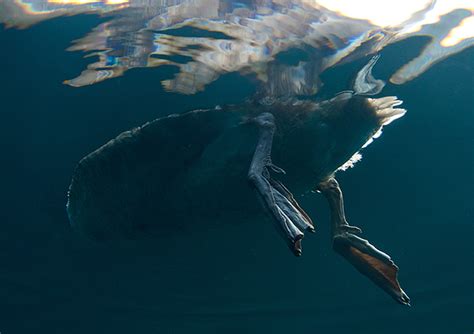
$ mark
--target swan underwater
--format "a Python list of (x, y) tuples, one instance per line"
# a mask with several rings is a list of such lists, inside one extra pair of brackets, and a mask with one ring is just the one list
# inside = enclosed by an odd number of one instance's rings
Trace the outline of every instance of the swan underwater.
[[(398, 268), (389, 256), (358, 235), (362, 231), (357, 227), (349, 225), (345, 217), (342, 192), (335, 177), (336, 172), (351, 167), (360, 157), (358, 152), (380, 134), (383, 126), (404, 115), (406, 111), (396, 107), (403, 103), (394, 96), (371, 98), (367, 96), (380, 92), (384, 83), (374, 79), (371, 72), (376, 60), (374, 57), (357, 75), (352, 91), (345, 91), (328, 100), (319, 102), (289, 98), (250, 100), (242, 104), (170, 115), (121, 134), (81, 160), (75, 169), (69, 191), (67, 209), (72, 227), (94, 240), (130, 239), (179, 233), (199, 219), (199, 224), (217, 225), (262, 220), (263, 216), (270, 218), (296, 257), (301, 255), (304, 232), (316, 232), (312, 220), (294, 198), (309, 190), (316, 190), (325, 196), (330, 206), (333, 248), (356, 268), (401, 304), (409, 305), (410, 300), (399, 284), (397, 278)], [(285, 185), (271, 174), (285, 174)]]

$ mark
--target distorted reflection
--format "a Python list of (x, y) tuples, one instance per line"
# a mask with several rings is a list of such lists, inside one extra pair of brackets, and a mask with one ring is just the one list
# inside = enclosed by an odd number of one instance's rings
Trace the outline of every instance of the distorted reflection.
[[(21, 28), (54, 17), (84, 13), (101, 13), (107, 20), (92, 30), (89, 34), (73, 43), (69, 50), (86, 52), (88, 56), (94, 56), (98, 59), (74, 79), (64, 81), (69, 85), (79, 87), (119, 76), (129, 69), (142, 67), (175, 66), (180, 70), (175, 77), (162, 82), (166, 90), (188, 94), (200, 91), (222, 74), (236, 71), (254, 75), (261, 83), (262, 93), (272, 96), (292, 94), (310, 95), (316, 93), (320, 86), (319, 74), (335, 65), (378, 52), (387, 45), (412, 36), (430, 36), (431, 40), (417, 57), (400, 68), (390, 79), (391, 83), (402, 84), (418, 76), (437, 62), (474, 44), (473, 0), (352, 1), (306, 0), (244, 0), (240, 2), (228, 0), (2, 0), (0, 4), (0, 23)], [(295, 50), (305, 55), (295, 63), (289, 64), (279, 60), (277, 55)]]

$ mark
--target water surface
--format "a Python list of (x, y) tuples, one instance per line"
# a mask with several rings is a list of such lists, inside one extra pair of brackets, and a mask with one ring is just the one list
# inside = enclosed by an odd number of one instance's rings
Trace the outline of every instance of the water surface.
[[(242, 101), (256, 90), (255, 81), (234, 73), (225, 74), (195, 96), (165, 92), (159, 83), (177, 71), (170, 67), (131, 71), (125, 76), (76, 90), (60, 82), (79, 73), (89, 63), (78, 53), (64, 53), (69, 41), (81, 37), (101, 21), (98, 17), (78, 16), (52, 20), (25, 30), (0, 31), (1, 52), (2, 76), (0, 95), (2, 103), (2, 222), (0, 229), (0, 332), (5, 333), (259, 333), (287, 333), (291, 331), (306, 333), (471, 333), (473, 329), (473, 205), (474, 163), (473, 159), (474, 49), (467, 49), (443, 61), (419, 77), (402, 86), (386, 85), (383, 95), (399, 95), (409, 113), (386, 129), (383, 136), (364, 151), (364, 158), (356, 167), (338, 176), (345, 194), (349, 222), (362, 228), (368, 238), (390, 254), (400, 267), (400, 280), (413, 301), (411, 309), (398, 305), (330, 249), (329, 214), (325, 201), (317, 194), (309, 194), (299, 199), (300, 203), (314, 219), (319, 229), (317, 234), (306, 236), (303, 257), (295, 259), (271, 227), (259, 221), (213, 230), (205, 230), (164, 240), (103, 245), (91, 242), (74, 233), (69, 226), (65, 209), (67, 187), (74, 166), (80, 158), (124, 130), (166, 114)], [(426, 40), (416, 37), (385, 48), (375, 70), (375, 77), (385, 79), (420, 50)], [(325, 85), (321, 97), (345, 88), (351, 75), (368, 60), (361, 60), (326, 71), (322, 76)]]

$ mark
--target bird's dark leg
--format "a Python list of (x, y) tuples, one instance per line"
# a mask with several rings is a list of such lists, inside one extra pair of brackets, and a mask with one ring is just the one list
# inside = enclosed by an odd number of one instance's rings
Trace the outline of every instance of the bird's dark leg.
[(390, 295), (398, 302), (405, 305), (410, 305), (410, 299), (401, 288), (397, 279), (398, 268), (387, 254), (377, 249), (366, 240), (354, 235), (362, 231), (357, 227), (351, 226), (347, 223), (344, 212), (342, 192), (337, 181), (333, 178), (331, 178), (319, 184), (317, 188), (327, 199), (329, 203), (331, 211), (331, 217), (333, 246), (334, 250), (344, 257), (347, 260), (360, 272), (366, 276)]
[(255, 189), (269, 215), (276, 224), (278, 230), (286, 240), (290, 248), (296, 256), (300, 256), (302, 251), (301, 240), (304, 235), (302, 231), (306, 230), (315, 231), (312, 222), (308, 215), (303, 211), (287, 188), (281, 183), (271, 178), (269, 169), (281, 173), (285, 172), (271, 163), (271, 153), (273, 137), (275, 130), (274, 116), (269, 113), (264, 113), (250, 120), (259, 127), (259, 138), (249, 170), (248, 177), (251, 184)]

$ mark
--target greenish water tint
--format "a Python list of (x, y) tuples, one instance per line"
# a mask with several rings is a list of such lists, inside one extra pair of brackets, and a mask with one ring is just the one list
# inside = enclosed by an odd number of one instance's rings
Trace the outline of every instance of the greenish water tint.
[[(93, 86), (76, 89), (62, 85), (62, 80), (74, 75), (87, 64), (78, 53), (63, 53), (70, 40), (84, 35), (98, 20), (90, 17), (68, 18), (68, 29), (62, 29), (65, 19), (53, 20), (24, 31), (0, 31), (2, 77), (0, 93), (2, 123), (2, 223), (0, 227), (0, 327), (1, 333), (258, 333), (348, 333), (469, 333), (473, 332), (474, 236), (473, 191), (474, 169), (474, 49), (468, 49), (442, 62), (418, 78), (402, 86), (386, 85), (383, 95), (396, 95), (403, 100), (408, 115), (386, 129), (383, 136), (363, 152), (364, 158), (355, 168), (340, 174), (339, 179), (344, 188), (349, 221), (363, 229), (367, 237), (390, 254), (400, 267), (400, 280), (412, 300), (412, 308), (401, 307), (331, 251), (329, 235), (329, 214), (326, 203), (318, 194), (309, 194), (298, 200), (317, 223), (318, 234), (306, 236), (303, 257), (294, 258), (270, 225), (259, 221), (218, 229), (208, 230), (157, 241), (130, 242), (111, 245), (93, 243), (74, 233), (69, 226), (65, 210), (66, 192), (74, 166), (80, 158), (124, 130), (166, 114), (242, 101), (256, 90), (253, 82), (234, 74), (225, 75), (201, 93), (191, 96), (163, 92), (159, 82), (173, 73), (173, 68), (131, 71), (127, 76)], [(386, 78), (423, 46), (424, 40), (412, 39), (391, 46), (383, 51), (374, 73), (377, 78)], [(362, 60), (326, 71), (323, 96), (345, 89), (350, 78), (367, 60)]]

